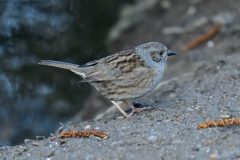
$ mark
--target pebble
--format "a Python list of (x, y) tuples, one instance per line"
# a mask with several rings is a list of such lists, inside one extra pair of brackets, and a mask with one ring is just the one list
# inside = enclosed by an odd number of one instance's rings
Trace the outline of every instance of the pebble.
[(100, 127), (95, 127), (96, 130), (100, 130)]
[(148, 138), (148, 141), (152, 143), (156, 143), (158, 140), (158, 136), (154, 135), (150, 135)]
[(86, 130), (90, 130), (91, 129), (91, 125), (87, 125), (83, 128)]
[(208, 40), (207, 45), (209, 48), (213, 48), (214, 46), (214, 42), (213, 41), (209, 41)]
[(231, 118), (231, 115), (225, 114), (221, 114), (219, 117), (223, 119), (226, 119)]

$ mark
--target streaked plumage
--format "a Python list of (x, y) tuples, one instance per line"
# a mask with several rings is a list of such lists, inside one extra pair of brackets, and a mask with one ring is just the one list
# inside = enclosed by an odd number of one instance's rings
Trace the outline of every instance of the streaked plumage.
[(90, 62), (84, 65), (79, 65), (68, 63), (56, 61), (48, 60), (43, 60), (38, 64), (61, 68), (69, 70), (81, 76), (83, 80), (88, 82), (95, 87), (98, 92), (107, 98), (112, 101), (119, 101), (130, 102), (143, 96), (153, 91), (160, 81), (163, 74), (168, 55), (173, 54), (163, 44), (156, 42), (150, 42), (138, 46), (133, 49), (119, 52), (101, 59)]

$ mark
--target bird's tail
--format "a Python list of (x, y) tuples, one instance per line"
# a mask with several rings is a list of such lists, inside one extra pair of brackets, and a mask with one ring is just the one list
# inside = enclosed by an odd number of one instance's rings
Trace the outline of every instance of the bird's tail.
[(69, 63), (64, 62), (49, 60), (42, 60), (37, 64), (43, 65), (55, 67), (64, 69), (69, 70), (79, 75), (83, 78), (87, 77), (86, 76), (86, 74), (82, 71), (81, 67), (78, 66), (80, 65)]

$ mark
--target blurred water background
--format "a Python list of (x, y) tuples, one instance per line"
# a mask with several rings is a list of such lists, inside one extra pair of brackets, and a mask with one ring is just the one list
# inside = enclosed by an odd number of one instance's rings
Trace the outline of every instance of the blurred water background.
[[(134, 0), (123, 0), (119, 1), (109, 0), (80, 0), (1, 0), (0, 5), (0, 102), (0, 146), (7, 145), (12, 145), (20, 143), (26, 138), (34, 138), (37, 136), (46, 136), (55, 131), (60, 126), (59, 122), (63, 122), (67, 120), (83, 110), (88, 97), (91, 93), (92, 88), (87, 84), (83, 84), (79, 85), (80, 78), (78, 76), (66, 71), (40, 66), (36, 63), (41, 59), (49, 59), (58, 60), (80, 64), (102, 57), (108, 54), (106, 50), (106, 38), (110, 29), (117, 20), (119, 16), (118, 12), (121, 7), (127, 3), (132, 3)], [(95, 109), (89, 109), (90, 111), (80, 114), (79, 119), (89, 119), (92, 115), (88, 113)]]

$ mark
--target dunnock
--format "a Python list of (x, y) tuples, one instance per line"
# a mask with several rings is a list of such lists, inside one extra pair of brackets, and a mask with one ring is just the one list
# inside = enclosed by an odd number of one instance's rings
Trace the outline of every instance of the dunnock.
[[(136, 111), (136, 108), (132, 104), (135, 100), (148, 94), (152, 92), (159, 83), (163, 75), (167, 60), (169, 56), (175, 55), (177, 54), (167, 49), (167, 47), (160, 43), (156, 42), (150, 42), (135, 47), (135, 48), (128, 50), (119, 52), (115, 54), (87, 63), (84, 65), (79, 65), (68, 63), (56, 61), (48, 60), (43, 60), (38, 64), (61, 68), (69, 70), (79, 75), (84, 79), (82, 80), (88, 82), (95, 87), (97, 91), (111, 101), (119, 110), (123, 115), (127, 117)], [(132, 109), (132, 113), (128, 114), (119, 106), (119, 102), (127, 103)]]

